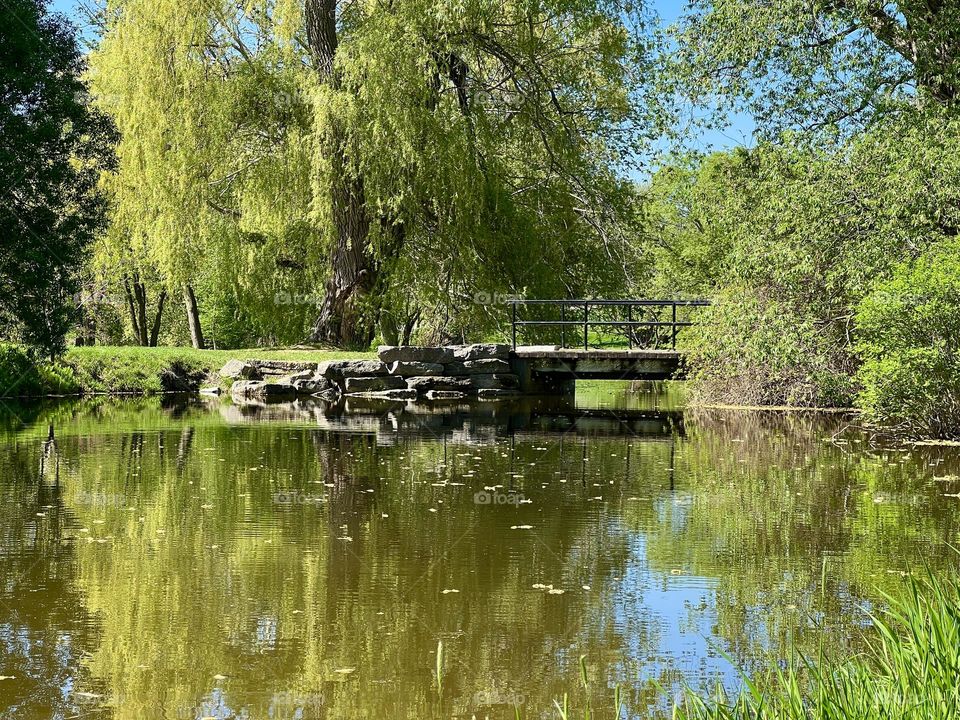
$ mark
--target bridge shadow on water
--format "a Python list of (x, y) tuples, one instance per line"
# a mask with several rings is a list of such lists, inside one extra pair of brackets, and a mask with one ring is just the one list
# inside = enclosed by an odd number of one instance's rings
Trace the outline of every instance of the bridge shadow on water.
[(219, 404), (218, 412), (229, 423), (289, 422), (310, 424), (332, 433), (363, 433), (376, 435), (378, 444), (393, 444), (398, 437), (473, 442), (514, 436), (527, 437), (562, 435), (604, 438), (629, 437), (653, 441), (667, 441), (684, 434), (683, 410), (588, 408), (580, 407), (570, 398), (522, 398), (506, 402), (456, 401), (396, 402), (358, 398), (349, 398), (337, 404), (312, 399), (272, 403)]

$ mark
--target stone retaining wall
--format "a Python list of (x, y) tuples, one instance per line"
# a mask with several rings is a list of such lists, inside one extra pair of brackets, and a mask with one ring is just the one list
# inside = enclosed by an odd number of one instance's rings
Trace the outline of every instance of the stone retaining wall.
[(221, 379), (232, 380), (231, 395), (240, 398), (289, 398), (299, 396), (316, 396), (326, 400), (335, 400), (341, 396), (358, 396), (405, 400), (421, 398), (434, 399), (480, 398), (491, 399), (520, 395), (520, 380), (511, 367), (509, 346), (501, 344), (475, 344), (449, 347), (385, 346), (378, 348), (378, 360), (348, 360), (317, 363), (284, 361), (230, 360), (220, 371)]

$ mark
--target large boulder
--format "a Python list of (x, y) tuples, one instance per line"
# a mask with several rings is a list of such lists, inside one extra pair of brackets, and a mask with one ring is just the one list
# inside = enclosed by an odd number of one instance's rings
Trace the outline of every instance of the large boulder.
[(461, 361), (491, 359), (497, 359), (504, 360), (508, 359), (510, 353), (511, 347), (505, 344), (484, 343), (454, 347), (454, 354), (456, 359)]
[(269, 360), (253, 360), (252, 362), (262, 375), (278, 375), (282, 376), (305, 372), (314, 373), (317, 368), (317, 363), (313, 362), (299, 361), (291, 361), (267, 359)]
[(468, 360), (461, 362), (457, 362), (451, 363), (446, 366), (446, 374), (452, 376), (464, 376), (480, 374), (507, 373), (512, 372), (510, 363), (502, 359), (490, 359)]
[(468, 377), (425, 376), (407, 378), (407, 386), (421, 394), (425, 394), (432, 391), (453, 391), (470, 392), (473, 387)]
[(473, 386), (478, 389), (519, 389), (519, 377), (514, 374), (504, 373), (506, 374), (490, 374), (472, 375), (469, 378)]
[(445, 371), (445, 367), (443, 364), (414, 361), (398, 361), (389, 365), (388, 370), (391, 375), (396, 375), (402, 377), (429, 376), (436, 376), (443, 375)]
[(230, 394), (239, 397), (247, 397), (257, 391), (262, 383), (261, 381), (241, 380), (237, 380), (231, 385)]
[(314, 377), (316, 373), (315, 367), (310, 369), (305, 369), (293, 372), (282, 376), (280, 381), (292, 384), (305, 380), (308, 380)]
[(231, 395), (242, 398), (272, 398), (293, 397), (297, 394), (295, 388), (291, 384), (282, 382), (270, 381), (248, 380), (237, 380), (231, 387)]
[(407, 384), (403, 378), (398, 376), (371, 376), (369, 377), (347, 377), (345, 380), (345, 390), (347, 394), (378, 392), (390, 390), (407, 389)]
[(247, 361), (231, 359), (218, 371), (221, 378), (234, 380), (239, 379), (259, 379), (260, 375), (255, 365)]
[(356, 377), (367, 377), (384, 376), (388, 374), (387, 366), (383, 362), (371, 360), (342, 360), (340, 361), (332, 361), (321, 364), (321, 369), (324, 375), (329, 379), (341, 382), (347, 378)]
[(264, 397), (291, 397), (296, 395), (296, 390), (292, 384), (279, 381), (263, 381), (261, 393)]
[(398, 346), (379, 346), (377, 352), (379, 359), (383, 362), (388, 364), (398, 362), (411, 363), (415, 362), (435, 364), (445, 364), (454, 360), (454, 354), (453, 349), (444, 347)]
[(315, 395), (323, 393), (336, 387), (332, 381), (323, 375), (318, 373), (311, 374), (307, 377), (302, 377), (294, 378), (291, 383), (299, 395)]

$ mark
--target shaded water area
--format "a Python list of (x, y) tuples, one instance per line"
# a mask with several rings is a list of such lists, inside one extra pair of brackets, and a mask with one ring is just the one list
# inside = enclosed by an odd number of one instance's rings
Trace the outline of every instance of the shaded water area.
[[(576, 403), (390, 404), (367, 402), (332, 408), (316, 402), (239, 406), (213, 398), (97, 400), (5, 409), (0, 443), (0, 718), (513, 718), (516, 704), (525, 718), (556, 717), (551, 702), (569, 692), (571, 708), (583, 708), (589, 695), (597, 717), (612, 718), (612, 687), (621, 685), (626, 717), (655, 717), (670, 710), (671, 696), (684, 681), (701, 690), (738, 686), (738, 670), (760, 670), (800, 652), (845, 655), (863, 646), (869, 611), (923, 562), (939, 570), (956, 562), (960, 452), (955, 448), (876, 447), (843, 416), (685, 411), (674, 390), (649, 385), (636, 391), (598, 383), (579, 387)], [(579, 687), (578, 658), (585, 654), (591, 683), (588, 692)], [(442, 682), (438, 687), (436, 649), (442, 640)]]

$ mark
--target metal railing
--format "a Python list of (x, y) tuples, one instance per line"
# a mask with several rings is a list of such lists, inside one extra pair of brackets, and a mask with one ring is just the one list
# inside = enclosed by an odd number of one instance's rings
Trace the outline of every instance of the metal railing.
[[(580, 336), (582, 331), (583, 349), (590, 349), (590, 328), (620, 329), (626, 337), (628, 348), (661, 349), (663, 338), (662, 334), (666, 330), (672, 350), (676, 348), (677, 333), (682, 328), (694, 325), (692, 321), (678, 317), (678, 309), (708, 306), (712, 302), (703, 299), (685, 300), (652, 300), (648, 299), (602, 300), (571, 299), (567, 300), (511, 300), (511, 328), (513, 349), (517, 347), (518, 331), (528, 327), (560, 327), (560, 347), (568, 347), (566, 341), (569, 330), (577, 329), (573, 336)], [(559, 308), (559, 319), (535, 320), (519, 318), (519, 309), (524, 307)], [(591, 310), (602, 312), (625, 315), (611, 319), (591, 319)], [(595, 347), (604, 347), (602, 339)], [(639, 313), (639, 319), (634, 319), (635, 310)], [(665, 313), (669, 319), (663, 319)]]

